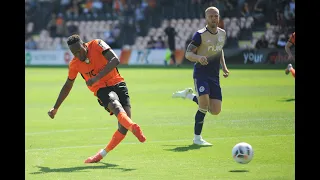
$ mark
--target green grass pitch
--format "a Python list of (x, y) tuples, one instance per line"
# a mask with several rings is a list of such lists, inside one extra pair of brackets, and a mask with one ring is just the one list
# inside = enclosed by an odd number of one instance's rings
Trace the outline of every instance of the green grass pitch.
[[(86, 86), (82, 76), (78, 76), (71, 92), (60, 108), (54, 120), (50, 119), (47, 112), (54, 104), (59, 92), (67, 77), (67, 68), (26, 68), (25, 141), (25, 177), (29, 180), (159, 180), (192, 180), (196, 179), (209, 180), (291, 180), (295, 178), (295, 79), (290, 75), (285, 75), (283, 69), (273, 70), (260, 70), (230, 69), (230, 76), (226, 78), (221, 77), (221, 83), (223, 94), (222, 112), (217, 116), (206, 114), (202, 135), (206, 141), (213, 143), (211, 147), (192, 146), (194, 117), (198, 106), (190, 100), (176, 99), (171, 98), (172, 92), (193, 86), (192, 73), (192, 68), (177, 69), (119, 68), (119, 70), (127, 82), (132, 105), (132, 119), (140, 125), (147, 138), (146, 143), (141, 143), (129, 132), (125, 139), (99, 163), (93, 164), (84, 164), (84, 160), (106, 146), (117, 127), (117, 121), (114, 116), (110, 116), (98, 103), (96, 99)], [(253, 160), (248, 164), (238, 164), (232, 158), (231, 151), (233, 146), (239, 142), (246, 142), (252, 145), (254, 152)]]

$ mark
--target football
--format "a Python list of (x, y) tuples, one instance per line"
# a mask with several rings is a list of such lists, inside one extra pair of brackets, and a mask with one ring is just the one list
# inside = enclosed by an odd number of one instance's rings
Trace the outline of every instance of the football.
[(246, 164), (250, 162), (252, 160), (254, 152), (252, 146), (249, 144), (245, 142), (242, 142), (235, 145), (232, 150), (232, 156), (234, 160), (238, 163), (242, 164)]

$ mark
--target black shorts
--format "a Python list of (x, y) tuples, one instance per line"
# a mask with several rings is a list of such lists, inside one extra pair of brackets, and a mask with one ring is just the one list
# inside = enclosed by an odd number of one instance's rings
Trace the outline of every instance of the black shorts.
[(129, 94), (128, 93), (128, 89), (125, 82), (121, 82), (113, 86), (109, 86), (104, 88), (100, 88), (97, 92), (98, 101), (101, 106), (105, 107), (105, 109), (109, 112), (110, 112), (107, 107), (110, 101), (109, 94), (111, 91), (115, 92), (118, 96), (120, 103), (123, 107), (126, 106), (127, 106), (131, 107)]

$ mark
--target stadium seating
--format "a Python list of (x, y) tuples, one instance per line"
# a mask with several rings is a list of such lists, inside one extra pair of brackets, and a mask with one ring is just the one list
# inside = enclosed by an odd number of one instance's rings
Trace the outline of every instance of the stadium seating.
[[(159, 28), (153, 28), (155, 27), (150, 28), (148, 34), (144, 37), (137, 37), (135, 43), (130, 47), (133, 49), (142, 49), (146, 48), (147, 44), (150, 39), (154, 37), (156, 40), (159, 36), (165, 41), (165, 35), (164, 30), (168, 21), (170, 21), (171, 26), (174, 27), (177, 32), (177, 36), (175, 38), (176, 42), (176, 49), (185, 49), (186, 41), (192, 37), (193, 33), (197, 31), (199, 28), (204, 27), (206, 23), (204, 18), (200, 19), (191, 19), (187, 18), (185, 19), (178, 19), (164, 20)], [(226, 16), (223, 20), (225, 29), (227, 34), (227, 38), (229, 42), (233, 41), (233, 40), (237, 41), (242, 30), (243, 31), (250, 31), (253, 24), (253, 17), (244, 18), (244, 17), (239, 18), (235, 17), (230, 18)]]

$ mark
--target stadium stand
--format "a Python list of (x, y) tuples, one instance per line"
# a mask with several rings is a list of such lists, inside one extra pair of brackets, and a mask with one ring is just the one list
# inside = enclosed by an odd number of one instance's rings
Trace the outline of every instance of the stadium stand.
[(79, 33), (84, 40), (95, 38), (102, 38), (114, 48), (130, 47), (133, 49), (143, 49), (147, 47), (150, 40), (155, 40), (159, 39), (166, 41), (164, 30), (168, 21), (174, 27), (177, 33), (175, 40), (176, 49), (185, 49), (188, 42), (194, 32), (205, 25), (204, 12), (205, 8), (212, 5), (218, 7), (227, 33), (227, 41), (226, 48), (254, 48), (255, 44), (262, 35), (265, 35), (269, 43), (270, 47), (278, 47), (279, 39), (287, 38), (290, 33), (294, 31), (295, 4), (293, 0), (180, 0), (71, 0), (25, 0), (25, 36), (26, 44), (31, 41), (35, 41), (37, 49), (53, 49), (66, 48), (64, 43), (67, 36), (74, 33)]

